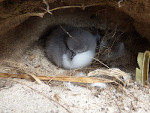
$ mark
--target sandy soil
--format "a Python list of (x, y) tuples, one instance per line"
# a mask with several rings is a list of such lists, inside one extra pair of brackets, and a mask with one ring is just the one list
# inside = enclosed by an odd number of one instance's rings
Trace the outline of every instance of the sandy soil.
[[(140, 86), (139, 86), (131, 80), (127, 87), (118, 87), (111, 85), (107, 85), (107, 87), (99, 88), (101, 87), (93, 87), (90, 85), (82, 84), (76, 84), (64, 82), (53, 82), (55, 81), (44, 82), (40, 85), (35, 82), (27, 80), (19, 79), (14, 79), (9, 78), (5, 79), (0, 79), (0, 112), (3, 113), (59, 113), (68, 113), (66, 112), (75, 113), (132, 113), (149, 113), (150, 109), (150, 89)], [(64, 70), (52, 65), (44, 55), (42, 48), (36, 46), (28, 50), (24, 56), (16, 63), (12, 62), (2, 63), (0, 68), (0, 72), (15, 73), (23, 73), (27, 72), (39, 75), (55, 75), (53, 76), (62, 75), (72, 75), (76, 73), (76, 71)]]

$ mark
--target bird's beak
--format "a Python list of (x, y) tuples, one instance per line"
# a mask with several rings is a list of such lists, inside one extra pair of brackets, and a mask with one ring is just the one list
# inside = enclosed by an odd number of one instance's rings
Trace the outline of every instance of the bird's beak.
[(72, 51), (71, 60), (73, 60), (73, 59), (76, 54), (77, 53), (73, 52)]

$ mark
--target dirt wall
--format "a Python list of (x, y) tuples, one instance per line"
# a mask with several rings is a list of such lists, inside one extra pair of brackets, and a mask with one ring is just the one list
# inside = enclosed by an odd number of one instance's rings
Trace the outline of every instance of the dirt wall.
[(70, 7), (73, 6), (78, 6), (77, 8), (83, 9), (84, 10), (88, 7), (92, 7), (99, 6), (97, 7), (107, 6), (105, 5), (110, 6), (116, 8), (117, 10), (125, 12), (128, 15), (134, 20), (134, 25), (137, 31), (141, 34), (146, 38), (150, 40), (150, 34), (149, 36), (150, 28), (150, 19), (149, 21), (150, 13), (149, 15), (150, 9), (150, 1), (148, 0), (113, 0), (109, 1), (103, 0), (49, 0), (45, 1), (49, 4), (49, 7), (47, 8), (45, 3), (43, 2), (46, 0), (35, 0), (37, 1), (31, 0), (14, 0), (16, 1), (10, 0), (1, 0), (0, 3), (0, 33), (4, 32), (3, 31), (9, 30), (12, 28), (13, 28), (21, 23), (29, 17), (32, 16), (43, 16), (37, 13), (43, 13), (45, 12), (44, 9), (50, 9), (57, 8), (53, 10), (50, 12), (55, 13), (56, 10), (63, 10), (62, 6), (71, 6), (66, 9), (71, 10), (72, 10), (76, 7)]

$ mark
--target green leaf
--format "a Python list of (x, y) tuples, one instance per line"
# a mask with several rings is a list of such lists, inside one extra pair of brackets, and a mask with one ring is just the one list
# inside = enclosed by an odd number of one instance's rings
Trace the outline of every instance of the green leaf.
[(139, 67), (140, 68), (136, 68), (136, 81), (141, 84), (143, 85), (147, 85), (148, 83), (148, 78), (149, 66), (150, 52), (150, 51), (146, 51), (145, 53), (139, 53), (137, 59)]

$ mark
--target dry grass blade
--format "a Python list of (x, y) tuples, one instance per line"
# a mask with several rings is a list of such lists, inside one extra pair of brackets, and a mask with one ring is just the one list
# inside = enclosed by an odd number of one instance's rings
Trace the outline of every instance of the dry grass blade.
[[(124, 79), (125, 80), (126, 80), (126, 83), (128, 79), (129, 81), (130, 77), (130, 74), (128, 73), (126, 73), (117, 68), (113, 68), (115, 69), (98, 69), (93, 71), (88, 74), (88, 76), (99, 76), (104, 75), (116, 78), (112, 80), (116, 80), (115, 79), (120, 81), (118, 82), (120, 82), (125, 85)], [(123, 79), (121, 79), (122, 77)]]
[(46, 10), (49, 14), (53, 14), (49, 11), (49, 5), (46, 0), (43, 0), (43, 2), (46, 6)]
[(84, 11), (85, 8), (94, 6), (105, 5), (107, 3), (99, 3), (95, 4), (86, 5), (72, 6), (67, 6), (57, 7), (49, 10), (49, 12), (51, 12), (62, 9), (75, 8), (82, 8)]
[[(90, 77), (82, 77), (68, 76), (55, 76), (57, 77), (53, 76), (36, 76), (36, 78), (38, 78), (40, 80), (50, 80), (61, 81), (70, 82), (85, 83), (110, 83), (114, 82), (114, 81), (107, 79), (102, 78)], [(4, 73), (0, 73), (0, 77), (3, 78), (10, 78), (8, 77), (14, 78), (18, 78), (29, 79), (33, 79), (30, 75), (22, 74), (12, 74)]]
[(109, 69), (109, 66), (108, 66), (98, 59), (94, 58), (92, 58), (96, 61), (97, 61), (104, 66)]
[(10, 61), (3, 60), (1, 63), (1, 65), (4, 64), (9, 66), (9, 65), (15, 68), (17, 69), (15, 70), (19, 70), (26, 74), (30, 75), (38, 84), (42, 84), (42, 81), (39, 80), (35, 75), (36, 74), (34, 74), (27, 68), (26, 68), (24, 64), (14, 62)]
[(33, 74), (29, 74), (38, 84), (42, 84), (42, 81), (34, 75)]
[(64, 28), (60, 25), (59, 25), (62, 30), (71, 38), (75, 41), (78, 41), (68, 32), (67, 32), (65, 28)]

